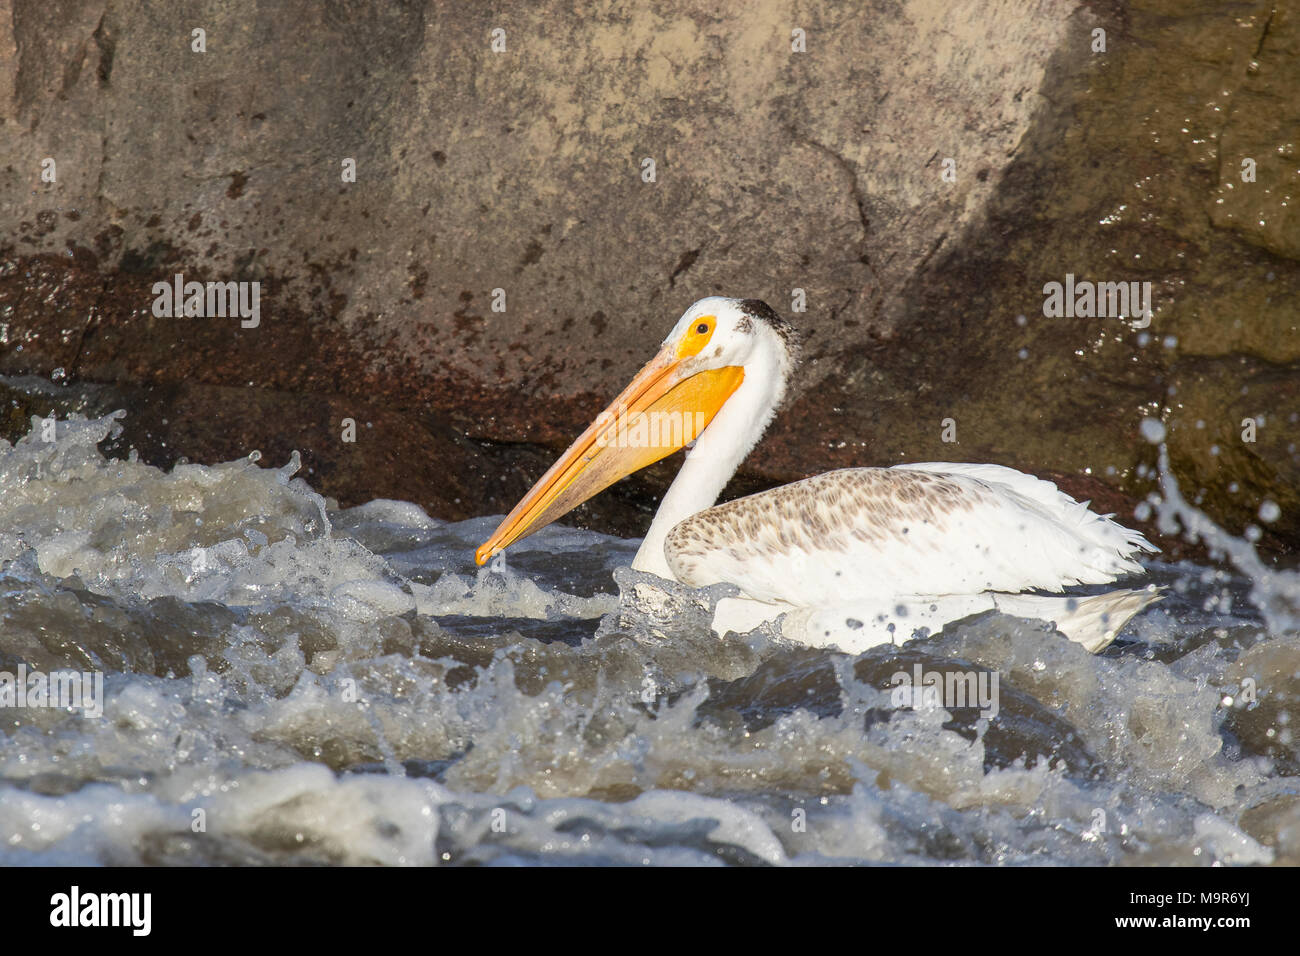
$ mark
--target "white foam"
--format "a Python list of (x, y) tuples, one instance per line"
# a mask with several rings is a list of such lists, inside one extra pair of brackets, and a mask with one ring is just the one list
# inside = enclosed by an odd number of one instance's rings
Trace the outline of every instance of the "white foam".
[[(903, 650), (999, 672), (1004, 692), (1000, 717), (962, 735), (946, 710), (900, 710), (855, 668), (889, 663), (899, 650), (881, 646), (859, 660), (791, 647), (771, 634), (719, 640), (708, 632), (712, 594), (658, 584), (627, 570), (614, 575), (629, 597), (572, 594), (554, 583), (627, 563), (636, 544), (567, 528), (546, 529), (488, 568), (474, 568), (471, 553), (496, 527), (495, 517), (445, 525), (410, 503), (383, 501), (335, 512), (287, 465), (266, 469), (249, 459), (163, 471), (134, 461), (106, 461), (95, 446), (116, 427), (114, 418), (58, 422), (55, 443), (34, 434), (0, 450), (0, 579), (6, 594), (0, 650), (11, 658), (106, 671), (103, 719), (59, 711), (0, 712), (0, 863), (316, 862), (421, 866), (447, 860), (498, 865), (556, 860), (637, 865), (863, 862), (1247, 864), (1286, 860), (1297, 843), (1293, 811), (1246, 818), (1245, 810), (1292, 798), (1286, 760), (1296, 760), (1290, 720), (1298, 696), (1295, 573), (1266, 565), (1247, 542), (1214, 529), (1169, 486), (1164, 497), (1173, 522), (1192, 524), (1235, 563), (1236, 575), (1183, 564), (1153, 566), (1171, 586), (1169, 598), (1124, 632), (1140, 644), (1092, 656), (1043, 626), (990, 615)], [(1041, 750), (1064, 745), (1081, 766), (1017, 759), (1019, 743)], [(1229, 601), (1231, 588), (1250, 589), (1251, 601)], [(523, 640), (524, 620), (547, 624)]]

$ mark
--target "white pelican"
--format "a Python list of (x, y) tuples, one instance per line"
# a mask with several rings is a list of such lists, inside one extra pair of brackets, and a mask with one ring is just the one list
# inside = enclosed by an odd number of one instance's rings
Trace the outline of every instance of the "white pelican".
[(993, 464), (929, 463), (841, 469), (715, 506), (718, 496), (767, 427), (782, 401), (799, 353), (796, 331), (759, 300), (710, 297), (696, 302), (681, 316), (657, 354), (533, 487), (475, 554), (478, 564), (562, 516), (615, 481), (685, 446), (691, 446), (634, 559), (632, 568), (695, 587), (730, 582), (741, 594), (718, 602), (712, 630), (744, 632), (779, 618), (783, 636), (802, 643), (858, 651), (988, 609), (1055, 622), (1059, 631), (1094, 651), (1105, 646), (1132, 615), (1156, 598), (1152, 589), (1116, 591), (1077, 599), (1026, 592), (1060, 592), (1068, 585), (1105, 583), (1142, 569), (1133, 556), (1155, 549), (1142, 535), (1090, 510), (1043, 479)]

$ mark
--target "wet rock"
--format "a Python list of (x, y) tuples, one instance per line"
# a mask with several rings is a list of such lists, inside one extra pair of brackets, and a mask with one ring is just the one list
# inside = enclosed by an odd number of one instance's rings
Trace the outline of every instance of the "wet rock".
[(1300, 437), (1300, 377), (1289, 369), (1243, 355), (1221, 360), (1199, 358), (1178, 363), (1171, 372), (1167, 430), (1171, 464), (1189, 500), (1209, 503), (1221, 524), (1236, 535), (1253, 526), (1271, 545), (1300, 541), (1300, 468), (1296, 468), (1296, 444)]
[(1208, 209), (1215, 226), (1233, 230), (1247, 241), (1288, 259), (1300, 259), (1300, 213), (1296, 208), (1296, 198), (1300, 193), (1300, 153), (1295, 134), (1300, 125), (1300, 103), (1294, 93), (1300, 86), (1300, 19), (1295, 10), (1282, 6), (1269, 13), (1243, 80), (1231, 98), (1219, 152), (1219, 186)]

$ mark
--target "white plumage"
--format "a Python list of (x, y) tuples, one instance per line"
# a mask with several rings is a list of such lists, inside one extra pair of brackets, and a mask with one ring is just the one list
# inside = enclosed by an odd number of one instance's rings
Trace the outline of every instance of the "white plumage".
[(861, 649), (986, 610), (1051, 620), (1094, 650), (1106, 646), (1127, 619), (1151, 601), (1148, 592), (1121, 592), (1146, 598), (1104, 601), (1109, 595), (1064, 599), (1018, 593), (1030, 589), (1060, 593), (1067, 585), (1111, 583), (1119, 575), (1142, 572), (1133, 555), (1154, 549), (1141, 535), (1089, 510), (1047, 481), (995, 464), (928, 463), (834, 471), (706, 509), (675, 524), (664, 545), (668, 565), (677, 581), (696, 587), (731, 582), (750, 601), (728, 599), (721, 602), (714, 629), (747, 630), (782, 613), (813, 608), (785, 620), (784, 635), (803, 643)]
[(729, 581), (754, 600), (813, 605), (911, 595), (975, 594), (986, 591), (1061, 590), (1067, 585), (1105, 583), (1122, 574), (1142, 571), (1131, 555), (1140, 550), (1154, 550), (1142, 536), (1092, 512), (1047, 482), (1001, 466), (930, 463), (889, 467), (836, 470), (707, 509), (676, 523), (666, 538), (667, 563), (677, 581), (698, 587)]

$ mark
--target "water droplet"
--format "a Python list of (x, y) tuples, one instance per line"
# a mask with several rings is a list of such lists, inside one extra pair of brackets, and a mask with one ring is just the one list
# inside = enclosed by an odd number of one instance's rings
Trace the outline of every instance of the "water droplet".
[(1153, 444), (1158, 444), (1164, 441), (1167, 433), (1163, 423), (1155, 419), (1147, 417), (1142, 420), (1140, 427), (1140, 433), (1144, 439)]

